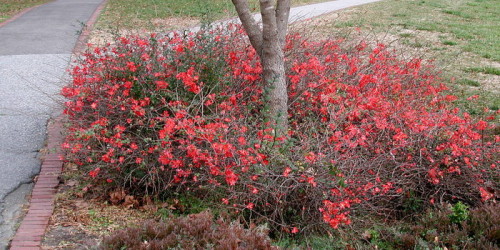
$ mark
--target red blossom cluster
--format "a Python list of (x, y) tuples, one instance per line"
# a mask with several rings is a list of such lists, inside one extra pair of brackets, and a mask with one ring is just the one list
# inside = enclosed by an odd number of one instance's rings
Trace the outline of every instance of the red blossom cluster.
[(266, 105), (263, 95), (265, 90), (260, 77), (262, 70), (258, 57), (237, 26), (224, 30), (201, 31), (195, 34), (174, 34), (162, 36), (120, 38), (113, 46), (90, 49), (72, 70), (73, 82), (61, 91), (67, 99), (65, 112), (69, 119), (68, 135), (64, 146), (68, 151), (68, 160), (86, 170), (93, 182), (109, 189), (124, 187), (137, 194), (165, 194), (173, 191), (218, 190), (223, 203), (244, 212), (264, 217), (272, 224), (292, 233), (312, 229), (314, 222), (322, 220), (334, 228), (350, 222), (348, 215), (353, 206), (398, 209), (414, 194), (423, 199), (459, 199), (469, 202), (492, 199), (498, 190), (498, 135), (487, 134), (496, 118), (493, 112), (484, 120), (477, 121), (449, 105), (457, 98), (443, 93), (447, 88), (437, 80), (436, 74), (419, 60), (402, 61), (380, 44), (374, 48), (362, 43), (352, 49), (343, 48), (344, 41), (311, 42), (296, 35), (290, 36), (286, 45), (289, 83), (289, 138), (277, 138), (260, 113)]

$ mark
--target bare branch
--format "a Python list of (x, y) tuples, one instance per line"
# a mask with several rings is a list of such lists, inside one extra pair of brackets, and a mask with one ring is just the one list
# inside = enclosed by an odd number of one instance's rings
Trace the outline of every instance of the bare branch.
[(247, 0), (232, 0), (233, 3), (244, 28), (249, 38), (252, 45), (259, 55), (261, 55), (262, 47), (262, 41), (263, 39), (262, 32), (258, 24), (253, 17), (253, 16), (249, 9)]

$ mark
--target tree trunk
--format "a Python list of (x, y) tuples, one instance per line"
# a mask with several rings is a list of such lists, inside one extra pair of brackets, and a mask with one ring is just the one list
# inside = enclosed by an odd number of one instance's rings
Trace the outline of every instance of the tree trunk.
[(263, 69), (263, 82), (265, 89), (265, 102), (269, 105), (262, 111), (264, 116), (271, 124), (275, 129), (275, 136), (286, 136), (288, 129), (288, 99), (283, 48), (285, 43), (290, 7), (290, 0), (260, 0), (260, 9), (262, 17), (262, 28), (255, 22), (249, 9), (247, 0), (232, 0), (239, 17), (252, 45), (259, 55)]
[(261, 59), (261, 63), (263, 68), (263, 73), (262, 77), (264, 82), (265, 90), (265, 98), (268, 104), (265, 110), (264, 116), (270, 121), (275, 128), (275, 134), (278, 136), (286, 135), (288, 128), (288, 102), (287, 85), (285, 71), (284, 55), (283, 50), (279, 47), (277, 43), (273, 43), (274, 46), (263, 46)]

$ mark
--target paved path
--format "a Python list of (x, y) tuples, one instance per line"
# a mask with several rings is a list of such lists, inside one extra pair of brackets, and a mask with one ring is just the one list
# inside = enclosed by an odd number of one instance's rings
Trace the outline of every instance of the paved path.
[[(289, 18), (289, 23), (300, 21), (315, 17), (335, 11), (347, 8), (370, 3), (380, 1), (382, 0), (338, 0), (332, 1), (307, 5), (291, 8)], [(219, 22), (215, 22), (216, 26), (221, 25), (226, 25), (230, 23), (240, 23), (240, 20), (237, 18), (233, 18)], [(197, 27), (190, 28), (189, 31), (196, 32), (200, 30), (202, 26), (195, 26)], [(261, 21), (261, 14), (254, 14), (254, 18), (257, 22)]]
[(290, 12), (290, 16), (289, 20), (292, 22), (303, 20), (321, 15), (338, 10), (374, 2), (381, 1), (379, 0), (337, 0), (333, 1), (308, 5), (292, 8)]
[[(5, 207), (9, 206), (12, 199), (6, 199), (6, 196), (22, 184), (31, 182), (32, 177), (38, 173), (40, 168), (40, 162), (38, 158), (38, 151), (44, 146), (47, 120), (57, 112), (58, 108), (57, 102), (59, 90), (64, 83), (66, 77), (65, 72), (78, 36), (78, 32), (103, 0), (57, 0), (31, 10), (17, 19), (5, 25), (0, 27), (0, 184), (0, 249), (5, 248), (11, 232), (3, 226), (5, 222), (2, 216)], [(302, 20), (344, 8), (374, 2), (380, 0), (339, 0), (335, 1), (292, 8), (290, 16), (291, 22)]]
[(11, 230), (2, 225), (7, 224), (7, 218), (2, 217), (12, 199), (5, 199), (7, 195), (17, 188), (20, 184), (30, 182), (33, 176), (39, 172), (40, 164), (38, 157), (38, 151), (44, 146), (47, 120), (58, 111), (57, 99), (60, 87), (64, 84), (65, 72), (80, 31), (102, 0), (57, 0), (33, 9), (15, 20), (0, 27), (0, 179), (0, 249), (5, 248)]

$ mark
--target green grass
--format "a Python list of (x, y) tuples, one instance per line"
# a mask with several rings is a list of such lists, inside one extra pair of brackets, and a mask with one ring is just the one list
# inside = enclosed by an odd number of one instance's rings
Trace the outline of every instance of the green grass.
[[(381, 30), (388, 27), (398, 29), (407, 29), (445, 33), (452, 37), (451, 41), (460, 40), (460, 45), (463, 49), (485, 58), (500, 62), (500, 3), (496, 0), (423, 0), (419, 1), (409, 0), (386, 0), (359, 8), (364, 15), (360, 16), (359, 19), (355, 19), (359, 27), (376, 27)], [(343, 22), (352, 22), (352, 20), (347, 20)]]
[[(113, 26), (119, 26), (130, 29), (146, 28), (150, 28), (152, 24), (151, 21), (155, 19), (180, 18), (185, 18), (206, 21), (213, 21), (233, 16), (237, 16), (233, 5), (230, 0), (137, 0), (110, 0), (102, 16), (101, 24), (106, 23)], [(299, 0), (291, 2), (295, 5), (301, 5), (311, 3), (323, 2), (328, 0)], [(250, 0), (250, 8), (256, 11), (258, 10), (258, 0)]]
[(410, 33), (402, 33), (398, 35), (403, 38), (407, 38), (414, 37), (414, 35)]
[(220, 18), (229, 13), (231, 5), (231, 1), (217, 0), (212, 0), (210, 4), (206, 4), (206, 1), (200, 0), (110, 0), (103, 15), (106, 19), (119, 20), (118, 24), (123, 25), (126, 27), (134, 28), (155, 19), (161, 18), (178, 17), (203, 18)]
[(466, 69), (467, 72), (484, 73), (482, 74), (498, 75), (496, 76), (500, 75), (500, 68), (498, 68), (486, 66), (487, 67), (474, 67)]
[(0, 23), (6, 20), (25, 9), (34, 6), (51, 1), (49, 0), (0, 0)]
[(457, 83), (460, 84), (469, 86), (478, 87), (481, 85), (478, 81), (472, 80), (465, 78), (458, 80)]
[(443, 10), (442, 12), (446, 14), (454, 15), (462, 18), (468, 19), (472, 19), (473, 17), (470, 15), (466, 13), (460, 11), (452, 10)]
[(448, 40), (445, 40), (441, 42), (445, 45), (452, 46), (459, 44), (457, 42)]

